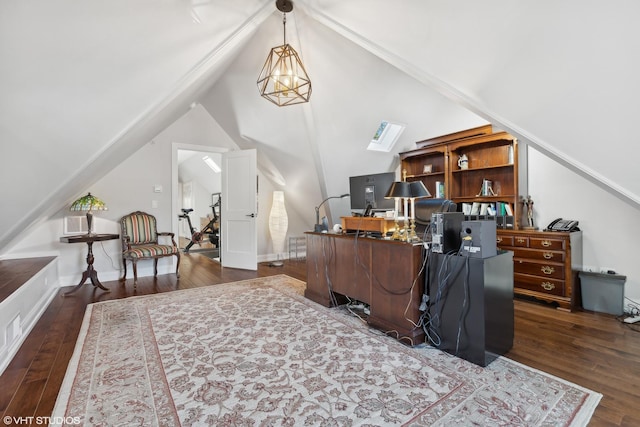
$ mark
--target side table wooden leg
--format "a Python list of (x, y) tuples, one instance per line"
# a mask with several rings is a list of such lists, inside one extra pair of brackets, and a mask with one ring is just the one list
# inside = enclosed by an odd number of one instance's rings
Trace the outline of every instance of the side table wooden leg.
[(63, 294), (63, 296), (69, 295), (77, 290), (89, 279), (94, 287), (98, 287), (106, 291), (109, 291), (109, 289), (103, 286), (99, 280), (98, 281), (97, 272), (93, 267), (94, 258), (92, 250), (93, 241), (87, 241), (88, 248), (88, 252), (86, 260), (87, 262), (87, 270), (83, 272), (82, 277), (78, 285), (77, 285), (71, 290)]

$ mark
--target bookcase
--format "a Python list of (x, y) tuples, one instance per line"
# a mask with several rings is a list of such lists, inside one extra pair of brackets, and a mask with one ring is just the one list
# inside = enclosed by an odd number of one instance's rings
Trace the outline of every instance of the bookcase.
[[(458, 210), (472, 216), (477, 215), (479, 219), (486, 217), (495, 217), (498, 228), (519, 229), (522, 207), (520, 200), (520, 188), (522, 180), (519, 168), (519, 158), (524, 155), (515, 137), (504, 131), (494, 132), (490, 124), (480, 127), (471, 129), (418, 142), (416, 150), (400, 153), (402, 177), (407, 181), (421, 180), (435, 198), (447, 198), (458, 204)], [(464, 157), (467, 165), (460, 165), (459, 160)]]

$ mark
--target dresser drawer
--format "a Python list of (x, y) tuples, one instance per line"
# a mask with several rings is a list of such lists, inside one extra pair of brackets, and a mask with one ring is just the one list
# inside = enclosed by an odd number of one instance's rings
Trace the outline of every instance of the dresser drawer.
[(523, 247), (528, 248), (529, 246), (529, 237), (527, 236), (522, 236), (518, 235), (513, 237), (513, 246), (516, 247)]
[(532, 261), (514, 258), (514, 272), (517, 273), (539, 276), (543, 278), (547, 278), (564, 279), (564, 265), (560, 264), (552, 263), (541, 261)]
[(510, 247), (514, 245), (514, 238), (515, 237), (511, 236), (498, 235), (497, 238), (497, 243), (498, 247)]
[(559, 250), (565, 250), (565, 240), (561, 239), (546, 238), (530, 237), (529, 240), (529, 247), (538, 249)]
[(544, 250), (523, 249), (519, 248), (510, 248), (514, 253), (514, 258), (519, 258), (531, 260), (552, 261), (550, 262), (564, 263), (565, 259), (565, 252), (558, 251)]
[(546, 294), (561, 296), (565, 296), (565, 282), (562, 280), (525, 275), (516, 273), (514, 276), (514, 287), (516, 288), (525, 289)]
[(572, 266), (582, 265), (582, 232), (549, 232), (534, 230), (503, 230), (497, 230), (497, 246), (501, 249), (513, 252), (514, 270), (514, 293), (523, 296), (530, 297), (557, 304), (559, 308), (572, 310), (580, 302), (575, 300), (573, 293), (576, 288), (576, 276), (572, 271)]

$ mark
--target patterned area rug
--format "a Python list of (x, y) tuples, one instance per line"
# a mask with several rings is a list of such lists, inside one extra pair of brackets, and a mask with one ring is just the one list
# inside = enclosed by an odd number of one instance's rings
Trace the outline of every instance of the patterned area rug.
[(203, 425), (264, 426), (276, 425), (293, 426), (309, 425), (328, 426), (454, 425), (565, 426), (587, 425), (602, 395), (501, 357), (483, 368), (428, 347), (410, 348), (372, 329), (339, 309), (327, 309), (301, 296), (305, 283), (281, 274), (277, 276), (93, 304), (87, 308), (83, 326), (52, 416), (94, 425), (198, 426)]

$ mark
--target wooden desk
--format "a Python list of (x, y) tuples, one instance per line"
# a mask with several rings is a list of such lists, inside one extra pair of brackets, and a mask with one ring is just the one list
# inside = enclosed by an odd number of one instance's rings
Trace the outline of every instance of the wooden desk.
[(109, 289), (103, 286), (98, 279), (97, 272), (93, 267), (94, 259), (92, 248), (93, 243), (97, 241), (102, 241), (119, 239), (119, 234), (87, 234), (83, 235), (65, 236), (60, 238), (60, 241), (64, 243), (79, 243), (86, 242), (88, 247), (88, 252), (86, 260), (87, 262), (87, 270), (83, 274), (80, 282), (71, 290), (62, 295), (67, 295), (74, 292), (79, 289), (89, 278), (93, 286), (108, 291)]
[(328, 307), (332, 306), (332, 297), (343, 301), (345, 296), (369, 304), (370, 312), (367, 321), (370, 325), (387, 333), (410, 345), (415, 345), (424, 342), (424, 334), (421, 328), (413, 326), (419, 322), (420, 314), (419, 308), (424, 288), (423, 275), (418, 275), (422, 262), (422, 246), (396, 241), (337, 234), (307, 232), (307, 287), (304, 296)]

